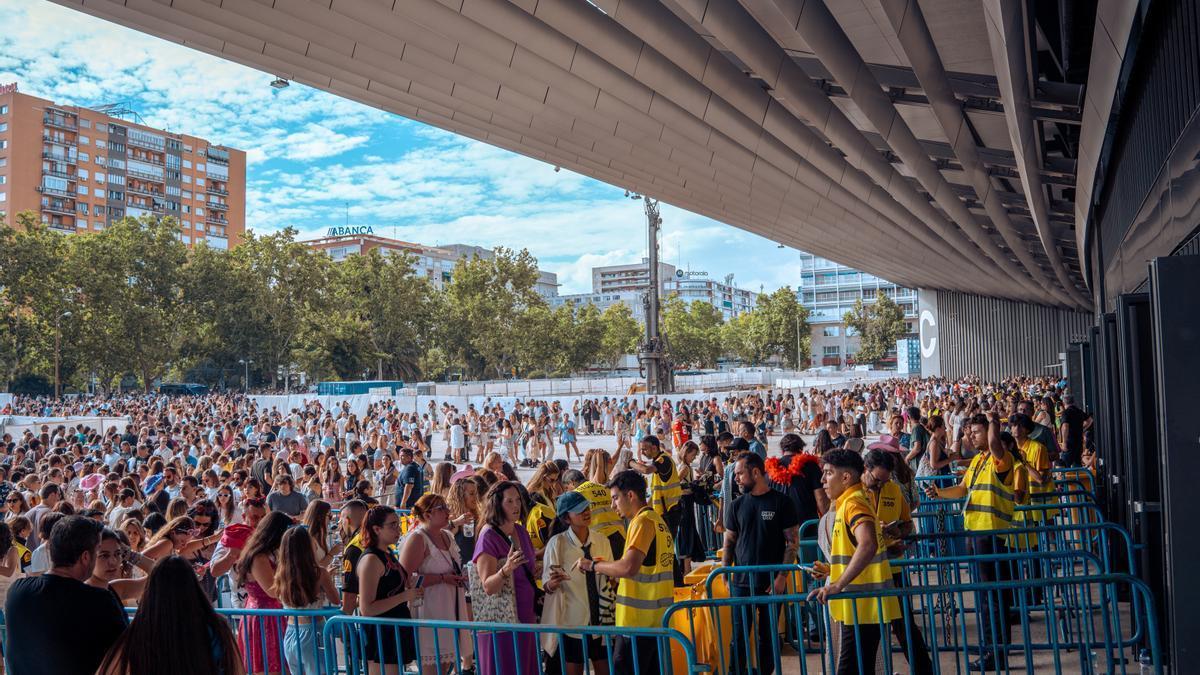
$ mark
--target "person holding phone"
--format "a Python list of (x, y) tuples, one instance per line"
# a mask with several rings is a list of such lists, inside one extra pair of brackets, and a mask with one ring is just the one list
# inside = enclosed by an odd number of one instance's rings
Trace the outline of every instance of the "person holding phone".
[[(400, 524), (398, 515), (392, 507), (377, 505), (368, 510), (362, 529), (362, 554), (357, 565), (359, 611), (362, 616), (401, 619), (412, 619), (408, 603), (423, 596), (424, 588), (414, 587), (416, 581), (390, 550), (400, 539)], [(363, 653), (375, 672), (400, 673), (403, 666), (417, 657), (413, 630), (406, 627), (383, 627), (377, 631), (373, 625), (364, 631)]]
[[(440, 495), (429, 493), (422, 496), (412, 507), (419, 524), (405, 539), (400, 555), (401, 567), (417, 572), (424, 594), (419, 603), (409, 602), (414, 619), (463, 621), (469, 618), (464, 587), (466, 580), (462, 573), (457, 545), (447, 529), (450, 521), (449, 510), (446, 500)], [(470, 652), (470, 635), (465, 631), (439, 630), (421, 628), (418, 632), (422, 671), (428, 673), (444, 672), (458, 657)]]
[[(578, 569), (582, 560), (601, 561), (614, 559), (610, 540), (592, 526), (591, 502), (584, 494), (569, 490), (556, 499), (557, 517), (551, 529), (552, 534), (544, 550), (542, 582), (547, 594), (542, 623), (556, 626), (615, 625), (615, 580), (593, 570), (585, 572)], [(608, 674), (607, 650), (600, 637), (587, 637), (586, 650), (582, 636), (566, 634), (559, 640), (556, 634), (548, 633), (542, 637), (542, 648), (556, 661), (565, 661), (565, 675), (582, 675), (585, 661), (590, 661), (596, 675)]]
[[(535, 604), (536, 573), (534, 549), (528, 534), (520, 522), (524, 505), (517, 482), (501, 481), (491, 486), (484, 500), (484, 520), (486, 525), (478, 537), (473, 559), (474, 573), (487, 596), (512, 596), (516, 619), (521, 623), (536, 624), (538, 620)], [(478, 635), (478, 672), (482, 674), (532, 674), (538, 672), (536, 640), (532, 633), (498, 632)], [(486, 599), (473, 597), (473, 603), (490, 604)]]

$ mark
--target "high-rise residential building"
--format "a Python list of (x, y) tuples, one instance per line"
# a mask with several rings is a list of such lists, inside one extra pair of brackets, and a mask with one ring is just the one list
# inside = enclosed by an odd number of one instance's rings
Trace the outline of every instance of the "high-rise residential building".
[(851, 363), (860, 346), (860, 338), (844, 323), (844, 315), (853, 308), (856, 300), (861, 299), (866, 305), (874, 302), (878, 291), (882, 291), (898, 303), (904, 311), (909, 333), (916, 333), (917, 307), (917, 294), (915, 290), (902, 287), (869, 274), (805, 252), (800, 252), (801, 281), (798, 295), (800, 303), (808, 308), (811, 331), (811, 358), (814, 365), (839, 366)]
[[(442, 288), (451, 280), (454, 267), (459, 258), (477, 256), (483, 259), (491, 259), (495, 255), (493, 251), (482, 247), (460, 244), (441, 246), (429, 246), (377, 235), (371, 226), (356, 226), (352, 227), (331, 227), (326, 237), (304, 242), (312, 248), (326, 252), (334, 261), (340, 261), (352, 255), (361, 255), (377, 249), (384, 256), (405, 254), (413, 256), (415, 274), (428, 278), (435, 288)], [(539, 269), (534, 290), (548, 300), (557, 296), (558, 283), (556, 273)]]
[(0, 221), (16, 226), (16, 213), (31, 211), (54, 230), (66, 233), (95, 232), (126, 216), (174, 217), (181, 225), (181, 238), (188, 244), (205, 239), (212, 248), (227, 249), (239, 243), (245, 231), (246, 152), (213, 144), (195, 136), (168, 132), (114, 116), (114, 106), (99, 110), (60, 104), (18, 92), (15, 84), (0, 87)]
[[(709, 278), (708, 273), (678, 269), (673, 265), (659, 262), (660, 292), (663, 299), (675, 294), (688, 303), (697, 300), (711, 304), (721, 312), (726, 321), (755, 308), (757, 293), (733, 286), (733, 275), (726, 276), (723, 283)], [(634, 318), (641, 322), (645, 320), (644, 294), (649, 289), (649, 260), (644, 258), (637, 264), (596, 267), (592, 269), (593, 288), (590, 293), (559, 295), (551, 304), (557, 306), (568, 302), (595, 304), (602, 312), (613, 304), (622, 303), (628, 305)]]

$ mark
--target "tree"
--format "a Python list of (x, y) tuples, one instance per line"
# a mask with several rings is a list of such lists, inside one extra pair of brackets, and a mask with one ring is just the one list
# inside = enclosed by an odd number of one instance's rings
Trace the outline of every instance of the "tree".
[(364, 323), (368, 347), (379, 379), (384, 379), (386, 373), (398, 378), (414, 378), (418, 372), (421, 353), (429, 346), (426, 339), (431, 330), (438, 306), (432, 284), (426, 278), (416, 276), (413, 267), (414, 259), (410, 256), (384, 256), (376, 249), (364, 255), (353, 255), (333, 267), (330, 276), (330, 290), (334, 306), (348, 311)]
[(603, 327), (598, 358), (610, 369), (614, 369), (622, 357), (635, 352), (644, 332), (641, 325), (633, 318), (631, 308), (622, 302), (610, 305), (601, 316)]
[(798, 302), (795, 292), (791, 288), (783, 287), (770, 294), (759, 294), (755, 309), (752, 313), (761, 326), (768, 352), (772, 355), (781, 357), (784, 362), (799, 368), (808, 361), (809, 345), (811, 341), (808, 320), (809, 310)]
[(721, 326), (720, 332), (722, 349), (727, 353), (735, 356), (744, 363), (752, 365), (759, 365), (765, 362), (772, 353), (766, 324), (761, 314), (754, 312), (745, 312), (735, 317)]
[(74, 306), (70, 290), (72, 276), (68, 252), (72, 244), (69, 239), (49, 230), (31, 211), (15, 214), (20, 231), (0, 223), (0, 389), (5, 389), (19, 374), (48, 366), (53, 358), (53, 333), (56, 319)]
[(723, 322), (723, 316), (719, 310), (710, 304), (696, 299), (689, 305), (674, 294), (668, 298), (663, 311), (662, 327), (669, 349), (671, 357), (676, 366), (696, 365), (700, 367), (715, 367), (721, 352), (721, 338), (720, 329)]
[(559, 307), (559, 333), (557, 337), (565, 343), (566, 349), (560, 370), (570, 373), (582, 371), (597, 361), (600, 355), (605, 329), (603, 318), (598, 308), (593, 303), (586, 303), (577, 306), (573, 303), (566, 303)]
[(127, 218), (114, 223), (100, 233), (74, 239), (76, 245), (72, 265), (79, 273), (75, 281), (79, 291), (81, 316), (74, 317), (83, 327), (80, 354), (81, 364), (102, 375), (102, 382), (108, 385), (110, 376), (132, 369), (147, 392), (178, 357), (183, 339), (194, 331), (196, 315), (184, 299), (185, 263), (190, 253), (180, 237), (180, 228), (173, 219)]
[(537, 260), (524, 248), (518, 253), (502, 247), (490, 258), (475, 257), (458, 259), (445, 292), (446, 296), (444, 342), (453, 359), (462, 364), (469, 373), (475, 376), (506, 377), (517, 364), (523, 341), (534, 337), (523, 323), (528, 309), (546, 304), (533, 289), (538, 277)]
[(896, 340), (907, 331), (903, 310), (888, 296), (881, 289), (876, 296), (875, 302), (869, 305), (864, 304), (861, 299), (856, 300), (854, 307), (844, 315), (844, 320), (849, 327), (854, 329), (860, 335), (860, 347), (857, 360), (861, 363), (873, 363), (885, 357), (890, 350), (894, 349)]

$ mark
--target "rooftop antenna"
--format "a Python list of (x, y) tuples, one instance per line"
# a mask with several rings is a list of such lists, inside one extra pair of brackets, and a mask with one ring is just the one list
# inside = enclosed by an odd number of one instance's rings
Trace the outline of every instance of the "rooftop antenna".
[(141, 124), (147, 124), (138, 112), (132, 108), (130, 102), (122, 102), (106, 104), (93, 108), (98, 112), (113, 117), (128, 119)]

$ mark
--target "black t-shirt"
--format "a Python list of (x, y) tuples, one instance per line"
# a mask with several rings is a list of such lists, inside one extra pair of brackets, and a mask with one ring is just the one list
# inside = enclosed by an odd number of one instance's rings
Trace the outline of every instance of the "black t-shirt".
[[(762, 495), (744, 494), (735, 500), (725, 515), (725, 528), (737, 534), (734, 552), (734, 564), (742, 566), (751, 565), (773, 565), (782, 564), (786, 546), (785, 531), (799, 524), (796, 511), (790, 498), (782, 493), (774, 490), (769, 490)], [(752, 585), (749, 575), (734, 575), (733, 584), (742, 587), (753, 587), (760, 591), (766, 588), (774, 575), (760, 574)]]
[[(822, 489), (822, 473), (819, 461), (806, 460), (800, 473), (791, 480), (790, 484), (785, 485), (772, 483), (781, 492), (790, 498), (796, 511), (797, 520), (799, 524), (820, 518), (815, 491)], [(790, 462), (799, 461), (806, 455), (798, 455), (786, 456), (780, 460), (781, 464), (790, 467)]]
[(915, 449), (919, 443), (921, 447), (921, 451), (918, 455), (919, 458), (928, 448), (930, 437), (927, 429), (918, 423), (913, 429), (910, 436), (909, 449)]
[(363, 552), (362, 547), (351, 544), (344, 547), (343, 558), (343, 593), (359, 593), (359, 585), (357, 573), (357, 565)]
[(1066, 450), (1064, 460), (1069, 459), (1073, 463), (1078, 463), (1082, 453), (1084, 433), (1083, 425), (1086, 418), (1085, 413), (1076, 406), (1068, 406), (1062, 413), (1062, 423), (1069, 425), (1065, 439)]
[(96, 671), (107, 652), (127, 627), (128, 621), (119, 601), (111, 591), (94, 588), (74, 579), (51, 574), (18, 579), (10, 588), (4, 610), (6, 619), (9, 672), (24, 675), (90, 675)]

